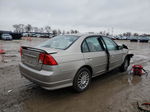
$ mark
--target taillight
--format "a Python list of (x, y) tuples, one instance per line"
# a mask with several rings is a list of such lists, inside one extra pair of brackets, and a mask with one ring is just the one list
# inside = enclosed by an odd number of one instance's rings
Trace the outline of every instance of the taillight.
[(40, 53), (39, 56), (39, 63), (41, 63), (47, 65), (58, 65), (58, 63), (56, 61), (50, 54)]
[(20, 47), (20, 56), (22, 56), (22, 47)]

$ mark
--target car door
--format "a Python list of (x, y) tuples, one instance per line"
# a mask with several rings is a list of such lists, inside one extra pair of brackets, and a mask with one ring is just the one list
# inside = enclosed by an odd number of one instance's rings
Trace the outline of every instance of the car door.
[(81, 47), (82, 51), (85, 61), (86, 64), (91, 66), (93, 70), (93, 76), (96, 76), (101, 74), (105, 72), (106, 71), (107, 61), (106, 53), (99, 42), (98, 37), (99, 36), (89, 36), (91, 37), (87, 37), (83, 42)]
[(118, 45), (111, 39), (107, 37), (103, 37), (103, 40), (105, 43), (104, 47), (107, 48), (109, 55), (109, 70), (111, 70), (115, 68), (120, 66), (123, 62), (123, 50), (122, 49), (118, 49)]

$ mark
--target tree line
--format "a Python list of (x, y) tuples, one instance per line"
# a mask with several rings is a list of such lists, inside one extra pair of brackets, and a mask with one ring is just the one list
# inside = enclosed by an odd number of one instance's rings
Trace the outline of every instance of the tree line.
[[(51, 26), (48, 25), (44, 27), (39, 27), (33, 26), (30, 24), (24, 25), (26, 24), (14, 24), (14, 26), (13, 24), (14, 32), (19, 33), (27, 32), (27, 33), (31, 32), (42, 33), (51, 33), (55, 35), (64, 34), (75, 34), (80, 32), (78, 30), (74, 30), (72, 29), (68, 31), (64, 30), (56, 29), (52, 29)], [(140, 36), (140, 34), (136, 33), (127, 32), (125, 33), (119, 34), (119, 36), (130, 36), (128, 37), (133, 36)], [(111, 35), (110, 32), (102, 31), (101, 31), (98, 33), (104, 35), (109, 36), (114, 34), (112, 33)], [(141, 34), (144, 35), (150, 35), (150, 34)], [(89, 33), (93, 33), (95, 32), (91, 32)]]
[(26, 24), (15, 24), (14, 26), (13, 24), (14, 32), (19, 33), (23, 33), (24, 32), (28, 33), (31, 32), (42, 33), (46, 33), (61, 34), (75, 34), (80, 32), (78, 30), (74, 30), (72, 29), (68, 31), (57, 29), (53, 29), (48, 25), (44, 27), (37, 27), (33, 26), (30, 24), (24, 25)]

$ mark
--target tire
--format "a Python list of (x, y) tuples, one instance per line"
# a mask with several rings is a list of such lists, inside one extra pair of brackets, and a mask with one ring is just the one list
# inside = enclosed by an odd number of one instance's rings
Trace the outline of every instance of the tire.
[(124, 60), (123, 64), (121, 65), (119, 69), (120, 69), (121, 72), (123, 72), (127, 71), (127, 69), (129, 65), (129, 59), (126, 57)]
[(77, 73), (74, 78), (73, 83), (73, 87), (76, 92), (82, 92), (86, 90), (89, 86), (91, 82), (91, 74), (90, 70), (84, 67), (85, 68), (81, 68)]

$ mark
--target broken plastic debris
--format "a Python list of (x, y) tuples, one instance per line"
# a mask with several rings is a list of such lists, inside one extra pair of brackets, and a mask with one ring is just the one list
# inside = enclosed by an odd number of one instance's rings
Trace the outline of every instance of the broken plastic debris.
[(12, 92), (12, 90), (8, 90), (8, 93)]
[(1, 49), (0, 50), (0, 54), (5, 54), (5, 50)]

